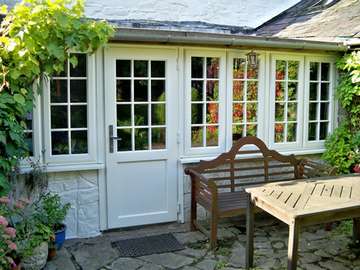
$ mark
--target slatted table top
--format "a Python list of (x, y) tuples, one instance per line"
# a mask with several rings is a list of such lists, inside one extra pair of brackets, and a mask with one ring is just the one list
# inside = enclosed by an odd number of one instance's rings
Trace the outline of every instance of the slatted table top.
[(300, 180), (288, 181), (264, 184), (260, 186), (245, 188), (246, 192), (250, 193), (253, 202), (257, 206), (263, 209), (287, 223), (294, 218), (308, 217), (312, 215), (330, 212), (342, 211), (359, 208), (360, 212), (360, 176), (344, 176), (342, 177), (322, 178), (307, 180)]

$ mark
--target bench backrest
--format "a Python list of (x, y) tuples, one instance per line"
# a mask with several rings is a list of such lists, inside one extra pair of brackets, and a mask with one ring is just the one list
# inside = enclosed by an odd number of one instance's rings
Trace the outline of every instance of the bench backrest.
[[(294, 155), (286, 156), (268, 148), (263, 141), (256, 137), (249, 136), (239, 139), (228, 152), (222, 154), (213, 160), (207, 161), (202, 161), (196, 166), (191, 168), (210, 180), (215, 181), (219, 190), (226, 190), (235, 191), (245, 185), (261, 183), (268, 181), (283, 180), (298, 179), (302, 177), (299, 169), (300, 161), (296, 159)], [(256, 146), (254, 150), (249, 150), (243, 149), (250, 145)], [(245, 157), (249, 155), (256, 155), (256, 157)]]

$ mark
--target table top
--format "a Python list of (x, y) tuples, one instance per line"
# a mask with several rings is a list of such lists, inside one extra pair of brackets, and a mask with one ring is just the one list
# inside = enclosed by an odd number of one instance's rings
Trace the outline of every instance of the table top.
[(326, 178), (318, 178), (302, 180), (284, 181), (264, 184), (253, 187), (245, 188), (246, 192), (250, 193), (252, 201), (255, 205), (287, 223), (295, 218), (308, 217), (313, 215), (324, 214), (331, 212), (360, 209), (360, 175), (345, 176)]

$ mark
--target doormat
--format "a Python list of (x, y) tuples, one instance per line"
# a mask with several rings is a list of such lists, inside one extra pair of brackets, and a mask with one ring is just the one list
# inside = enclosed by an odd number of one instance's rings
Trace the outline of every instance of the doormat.
[(120, 257), (136, 257), (154, 254), (157, 254), (182, 250), (185, 248), (171, 233), (167, 233), (169, 234), (164, 234), (144, 237), (127, 239), (116, 241), (111, 243), (113, 248), (117, 248), (120, 253)]

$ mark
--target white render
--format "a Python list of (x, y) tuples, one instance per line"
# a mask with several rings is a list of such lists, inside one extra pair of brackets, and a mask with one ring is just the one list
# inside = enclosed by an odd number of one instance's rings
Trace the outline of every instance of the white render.
[(67, 238), (88, 237), (100, 234), (99, 219), (99, 200), (98, 177), (98, 173), (95, 169), (91, 171), (65, 172), (49, 173), (49, 190), (57, 193), (61, 196), (63, 203), (71, 203), (71, 208), (65, 220), (65, 224), (67, 225)]
[(298, 0), (255, 0), (251, 1), (245, 0), (210, 0), (206, 1), (198, 0), (184, 0), (180, 1), (174, 0), (140, 0), (136, 1), (132, 0), (85, 0), (85, 10), (86, 16), (93, 18), (118, 19), (122, 20), (127, 19), (170, 21), (200, 21), (215, 24), (255, 27), (260, 25), (300, 1)]

